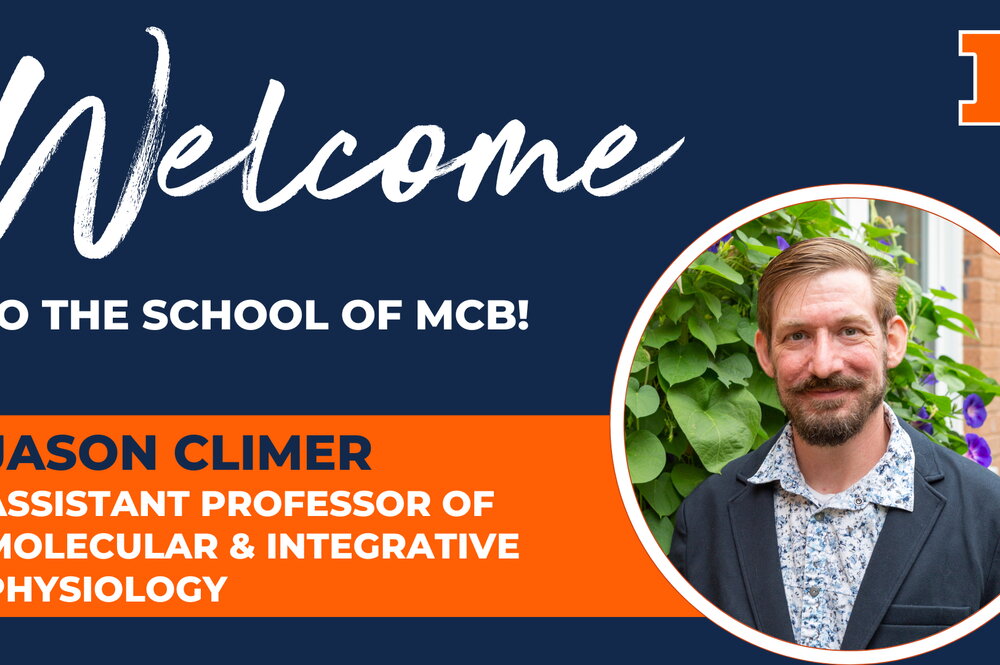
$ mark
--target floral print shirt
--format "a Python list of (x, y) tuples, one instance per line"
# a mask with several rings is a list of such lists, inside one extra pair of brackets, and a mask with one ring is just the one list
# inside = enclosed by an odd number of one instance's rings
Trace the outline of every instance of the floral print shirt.
[(799, 645), (838, 650), (843, 639), (857, 594), (889, 508), (913, 511), (914, 455), (910, 437), (901, 427), (894, 413), (885, 405), (885, 417), (890, 436), (886, 453), (864, 477), (845, 491), (825, 498), (806, 484), (799, 469), (793, 447), (790, 424), (785, 427), (755, 475), (747, 480), (756, 484), (775, 482), (774, 507), (780, 566), (795, 640)]

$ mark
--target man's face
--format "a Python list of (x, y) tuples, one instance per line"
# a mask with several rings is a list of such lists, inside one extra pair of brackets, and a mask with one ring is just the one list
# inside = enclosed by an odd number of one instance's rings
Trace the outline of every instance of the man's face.
[(773, 306), (771, 340), (757, 332), (756, 348), (761, 367), (776, 380), (778, 392), (797, 437), (810, 444), (831, 446), (842, 444), (859, 432), (882, 401), (886, 390), (886, 369), (898, 365), (905, 351), (906, 325), (897, 315), (884, 333), (879, 323), (869, 278), (857, 270), (836, 270), (787, 284), (776, 293)]

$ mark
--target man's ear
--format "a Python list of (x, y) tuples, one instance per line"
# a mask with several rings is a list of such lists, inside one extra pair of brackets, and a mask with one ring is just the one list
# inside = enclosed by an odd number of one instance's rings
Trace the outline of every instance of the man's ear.
[(774, 369), (770, 357), (770, 346), (767, 340), (759, 329), (755, 334), (755, 348), (758, 360), (761, 367), (769, 377), (774, 377)]
[(908, 329), (906, 323), (901, 317), (897, 315), (887, 323), (886, 334), (886, 362), (888, 368), (893, 368), (899, 365), (905, 355), (908, 337)]

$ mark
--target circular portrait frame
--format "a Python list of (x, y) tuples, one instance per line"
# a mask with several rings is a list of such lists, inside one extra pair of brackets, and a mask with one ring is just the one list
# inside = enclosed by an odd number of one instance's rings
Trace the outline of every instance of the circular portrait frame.
[(643, 332), (657, 306), (684, 270), (721, 238), (754, 219), (783, 208), (812, 201), (832, 199), (866, 199), (892, 202), (922, 210), (955, 224), (1000, 253), (1000, 235), (967, 214), (945, 203), (914, 192), (883, 186), (859, 184), (838, 184), (812, 187), (787, 192), (761, 201), (739, 211), (707, 230), (673, 261), (645, 298), (632, 323), (616, 367), (611, 402), (610, 434), (614, 469), (619, 490), (630, 521), (646, 552), (667, 580), (696, 610), (730, 633), (763, 649), (788, 657), (815, 662), (835, 664), (856, 664), (879, 663), (917, 656), (944, 646), (972, 632), (1000, 614), (1000, 598), (995, 599), (968, 618), (927, 638), (892, 647), (859, 651), (837, 651), (802, 646), (766, 635), (732, 618), (702, 596), (671, 564), (648, 527), (637, 502), (627, 463), (624, 432), (625, 396), (633, 360), (639, 346)]

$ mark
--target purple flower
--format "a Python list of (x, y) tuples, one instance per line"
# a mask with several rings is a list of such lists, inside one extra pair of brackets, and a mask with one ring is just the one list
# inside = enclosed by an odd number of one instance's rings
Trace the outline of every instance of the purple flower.
[(929, 422), (925, 422), (929, 419), (929, 414), (923, 405), (918, 412), (917, 416), (920, 420), (911, 423), (914, 427), (928, 435), (932, 435), (934, 432), (933, 426)]
[(892, 242), (888, 239), (889, 238), (883, 237), (876, 239), (879, 243), (885, 245), (883, 246), (891, 247)]
[(938, 383), (938, 381), (934, 373), (929, 373), (921, 379), (921, 385), (932, 386)]
[(717, 253), (721, 246), (727, 242), (732, 238), (732, 233), (725, 236), (716, 244), (709, 248), (708, 252), (709, 251), (713, 253)]
[(969, 451), (964, 456), (970, 459), (985, 467), (989, 467), (992, 462), (992, 455), (990, 447), (986, 440), (982, 437), (974, 433), (968, 433), (965, 437)]
[(965, 398), (963, 405), (963, 410), (966, 423), (969, 427), (976, 428), (982, 426), (986, 419), (987, 413), (983, 400), (978, 394), (972, 393)]
[(790, 247), (789, 243), (781, 236), (777, 236), (776, 241), (777, 239), (777, 246), (782, 252)]

